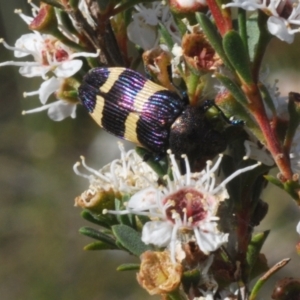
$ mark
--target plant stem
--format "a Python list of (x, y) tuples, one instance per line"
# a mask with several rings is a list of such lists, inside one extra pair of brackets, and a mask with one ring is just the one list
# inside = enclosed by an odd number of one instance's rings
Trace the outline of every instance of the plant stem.
[(243, 86), (243, 89), (248, 99), (248, 108), (253, 115), (262, 131), (267, 145), (266, 145), (278, 167), (284, 180), (292, 180), (292, 172), (288, 158), (284, 152), (283, 149), (275, 132), (272, 128), (268, 118), (257, 86), (254, 84), (250, 86)]

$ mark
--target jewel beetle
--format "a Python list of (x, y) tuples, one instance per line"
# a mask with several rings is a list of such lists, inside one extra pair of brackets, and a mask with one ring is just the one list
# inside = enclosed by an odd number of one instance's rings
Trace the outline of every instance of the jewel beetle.
[(78, 90), (78, 95), (81, 102), (86, 108), (94, 120), (103, 128), (110, 133), (120, 138), (128, 140), (147, 149), (156, 157), (163, 157), (169, 148), (178, 160), (182, 154), (186, 154), (191, 163), (206, 160), (225, 150), (227, 143), (223, 135), (213, 127), (206, 115), (207, 110), (212, 106), (208, 103), (197, 106), (191, 106), (176, 93), (165, 88), (147, 79), (137, 72), (126, 68), (115, 67), (111, 68), (93, 68), (85, 76)]

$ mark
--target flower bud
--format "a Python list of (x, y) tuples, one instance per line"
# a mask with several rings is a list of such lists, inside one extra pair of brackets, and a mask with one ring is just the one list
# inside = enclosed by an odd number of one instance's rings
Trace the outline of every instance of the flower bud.
[(183, 14), (199, 12), (205, 12), (207, 11), (207, 7), (206, 0), (189, 0), (191, 1), (183, 0), (169, 0), (170, 9), (175, 13)]
[(57, 31), (58, 29), (57, 28), (58, 26), (54, 8), (53, 6), (43, 3), (42, 3), (39, 10), (37, 15), (30, 24), (29, 27), (31, 30), (35, 30), (43, 33), (47, 33), (52, 34), (52, 33)]
[(88, 209), (93, 212), (95, 213), (102, 214), (103, 210), (106, 209), (115, 209), (114, 204), (115, 198), (119, 198), (120, 200), (121, 196), (120, 193), (116, 192), (112, 188), (106, 191), (107, 190), (102, 190), (90, 188), (88, 190), (84, 192), (79, 196), (75, 198), (75, 207), (79, 206), (83, 208)]
[(291, 277), (289, 278), (284, 278), (280, 280), (277, 282), (272, 294), (272, 299), (279, 300), (298, 300), (300, 297), (300, 280)]
[(152, 49), (144, 52), (142, 58), (143, 56), (144, 65), (145, 67), (151, 75), (152, 76), (158, 80), (160, 84), (167, 88), (167, 89), (174, 90), (174, 87), (170, 81), (170, 75), (169, 77), (168, 66), (169, 68), (171, 61), (171, 57), (169, 52), (163, 50), (162, 48), (158, 47), (159, 48)]

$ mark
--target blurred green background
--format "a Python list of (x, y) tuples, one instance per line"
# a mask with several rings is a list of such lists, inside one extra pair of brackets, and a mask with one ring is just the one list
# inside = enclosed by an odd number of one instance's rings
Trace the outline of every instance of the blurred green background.
[[(95, 168), (99, 168), (119, 155), (116, 145), (117, 139), (100, 130), (83, 109), (78, 108), (76, 120), (68, 119), (58, 123), (51, 121), (44, 112), (37, 114), (22, 116), (20, 111), (39, 106), (37, 97), (22, 98), (22, 92), (37, 90), (41, 81), (37, 79), (27, 79), (18, 75), (18, 67), (1, 67), (0, 72), (0, 197), (1, 201), (0, 218), (0, 299), (46, 299), (70, 299), (75, 300), (96, 299), (150, 299), (147, 293), (138, 286), (135, 279), (135, 272), (119, 273), (114, 270), (118, 265), (125, 262), (135, 262), (134, 258), (118, 251), (102, 252), (86, 252), (81, 249), (92, 240), (78, 234), (78, 228), (89, 224), (80, 217), (80, 209), (74, 207), (73, 199), (88, 187), (88, 182), (73, 173), (72, 166), (78, 160), (80, 155), (86, 156), (88, 164)], [(300, 219), (299, 211), (293, 201), (276, 188), (266, 190), (264, 197), (270, 205), (270, 213), (257, 230), (273, 229), (263, 249), (271, 266), (284, 257), (293, 257), (287, 268), (279, 272), (264, 290), (264, 299), (269, 299), (268, 293), (277, 279), (286, 276), (299, 276), (300, 259), (295, 253), (295, 245), (300, 239), (295, 230), (295, 226)], [(291, 90), (299, 92), (299, 74), (300, 67), (299, 50), (300, 40), (298, 39), (293, 51), (286, 44), (276, 41), (270, 46), (267, 56), (271, 78), (280, 78), (279, 69), (284, 75), (280, 83), (281, 90), (283, 95)], [(13, 12), (15, 8), (21, 8), (25, 13), (30, 14), (30, 7), (25, 0), (0, 1), (0, 34), (10, 45), (14, 45), (16, 39), (28, 31), (24, 22)], [(13, 53), (0, 45), (0, 61), (14, 60)]]

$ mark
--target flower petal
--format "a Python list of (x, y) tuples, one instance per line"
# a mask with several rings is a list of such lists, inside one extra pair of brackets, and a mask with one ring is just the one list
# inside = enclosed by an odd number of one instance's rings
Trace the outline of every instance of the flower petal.
[(56, 76), (60, 78), (67, 78), (73, 75), (78, 71), (79, 71), (82, 66), (82, 62), (83, 61), (74, 59), (74, 60), (69, 61), (65, 61), (57, 66), (54, 71), (53, 71)]
[(70, 116), (70, 117), (75, 118), (76, 114), (76, 104), (73, 104), (62, 100), (58, 100), (51, 105), (48, 111), (48, 115), (50, 118), (51, 119), (55, 121), (60, 121)]
[(268, 29), (270, 33), (274, 35), (281, 40), (286, 42), (290, 44), (291, 43), (294, 41), (294, 35), (289, 33), (287, 29), (286, 25), (283, 18), (281, 18), (272, 16), (268, 19), (267, 23)]
[(142, 235), (142, 241), (146, 244), (153, 244), (159, 247), (165, 247), (170, 243), (173, 225), (169, 222), (161, 221), (150, 221), (145, 224), (143, 228)]
[(59, 88), (60, 82), (57, 78), (53, 77), (51, 77), (51, 78), (43, 82), (40, 87), (39, 92), (39, 97), (42, 104), (45, 104), (47, 101), (50, 95), (55, 92)]

